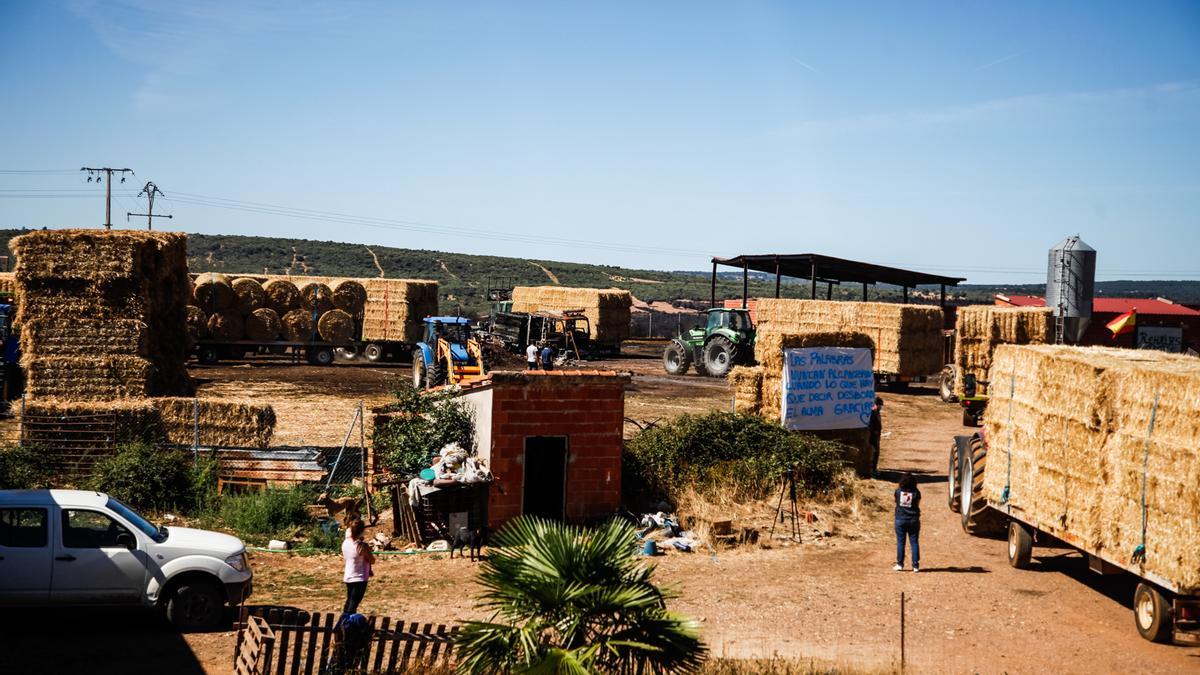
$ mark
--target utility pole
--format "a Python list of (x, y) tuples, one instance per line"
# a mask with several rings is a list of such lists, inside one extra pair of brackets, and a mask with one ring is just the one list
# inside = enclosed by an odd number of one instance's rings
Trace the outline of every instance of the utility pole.
[(103, 174), (107, 177), (106, 188), (106, 210), (105, 225), (106, 229), (111, 230), (112, 225), (111, 220), (111, 184), (112, 174), (116, 172), (121, 174), (121, 183), (125, 182), (125, 173), (135, 174), (132, 170), (127, 168), (116, 169), (107, 167), (97, 168), (82, 167), (80, 171), (86, 171), (89, 173), (88, 182), (92, 182), (94, 175), (96, 183), (99, 183), (101, 179), (98, 174)]
[(148, 198), (148, 208), (147, 213), (143, 214), (131, 213), (127, 212), (127, 221), (130, 216), (145, 216), (148, 220), (148, 230), (152, 230), (152, 219), (155, 217), (164, 217), (169, 219), (173, 217), (172, 215), (153, 214), (153, 210), (155, 194), (165, 196), (157, 187), (153, 182), (147, 182), (143, 189), (137, 196), (142, 197), (144, 196)]

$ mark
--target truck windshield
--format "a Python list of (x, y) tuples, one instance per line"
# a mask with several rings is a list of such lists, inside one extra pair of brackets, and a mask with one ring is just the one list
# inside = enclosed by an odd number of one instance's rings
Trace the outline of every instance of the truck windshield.
[(160, 543), (166, 539), (166, 534), (130, 508), (119, 501), (110, 497), (106, 505), (111, 510), (119, 515), (132, 524), (155, 541)]

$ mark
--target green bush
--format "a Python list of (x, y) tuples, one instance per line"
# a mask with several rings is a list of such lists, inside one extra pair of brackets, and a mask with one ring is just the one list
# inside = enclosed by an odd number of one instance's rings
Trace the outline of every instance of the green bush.
[(304, 488), (294, 488), (285, 490), (269, 490), (259, 493), (249, 493), (223, 497), (220, 503), (219, 518), (227, 526), (240, 534), (268, 537), (275, 536), (289, 538), (296, 528), (311, 521), (306, 507), (313, 501), (312, 490)]
[(343, 530), (338, 527), (323, 527), (322, 524), (314, 524), (307, 535), (308, 546), (313, 549), (324, 551), (340, 552), (345, 535)]
[(790, 471), (795, 471), (798, 488), (808, 493), (819, 492), (832, 486), (843, 466), (841, 444), (795, 433), (758, 417), (718, 412), (704, 415), (684, 415), (670, 422), (641, 431), (626, 444), (624, 462), (630, 486), (640, 483), (656, 494), (674, 498), (683, 487), (694, 486), (702, 489), (718, 487), (732, 489), (752, 498), (764, 497), (778, 487), (779, 480)]
[(51, 472), (43, 454), (32, 448), (24, 447), (12, 447), (8, 448), (0, 448), (0, 489), (28, 489), (48, 487), (51, 485)]
[(191, 459), (188, 455), (176, 451), (162, 450), (147, 444), (132, 444), (119, 449), (115, 455), (103, 459), (96, 463), (92, 476), (85, 481), (86, 488), (107, 493), (137, 508), (160, 512), (170, 510), (190, 511), (195, 505)]
[(192, 512), (197, 513), (210, 513), (216, 508), (219, 497), (218, 492), (218, 484), (219, 464), (213, 456), (200, 456), (193, 464), (190, 475), (192, 500)]
[(429, 466), (429, 458), (448, 443), (457, 443), (469, 452), (473, 450), (474, 434), (474, 422), (471, 412), (464, 403), (447, 392), (426, 392), (417, 390), (406, 384), (402, 384), (395, 392), (396, 401), (385, 408), (385, 412), (392, 413), (391, 419), (382, 424), (377, 425), (372, 435), (373, 447), (383, 460), (385, 468), (393, 474), (404, 475), (411, 474)]

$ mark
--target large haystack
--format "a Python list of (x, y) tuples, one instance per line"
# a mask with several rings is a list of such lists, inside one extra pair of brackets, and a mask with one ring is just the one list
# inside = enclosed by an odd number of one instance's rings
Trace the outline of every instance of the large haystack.
[(1164, 577), (1186, 591), (1200, 591), (1200, 411), (1200, 359), (1148, 350), (1002, 345), (995, 350), (991, 367), (991, 398), (985, 417), (989, 449), (984, 489), (990, 500), (1000, 503), (1006, 484), (1009, 488), (1009, 504), (1050, 534), (1070, 537), (1082, 546), (1125, 562), (1142, 540), (1142, 480), (1146, 477), (1146, 560), (1142, 571)]
[(188, 394), (192, 388), (184, 366), (188, 351), (187, 304), (190, 285), (186, 270), (186, 236), (175, 233), (132, 231), (74, 230), (43, 230), (16, 237), (9, 245), (18, 258), (15, 273), (20, 301), (16, 321), (29, 334), (22, 337), (23, 361), (28, 375), (30, 396), (69, 399), (102, 399), (161, 394)]
[(874, 302), (852, 302), (764, 298), (758, 301), (756, 312), (759, 334), (755, 355), (761, 363), (771, 342), (763, 339), (764, 334), (844, 333), (853, 332), (866, 334), (874, 342), (876, 372), (910, 376), (923, 376), (938, 372), (943, 366), (943, 339), (942, 335), (943, 313), (940, 307)]
[(261, 284), (253, 278), (242, 277), (234, 280), (231, 285), (235, 296), (235, 306), (239, 313), (245, 316), (250, 314), (256, 310), (267, 306), (265, 292)]
[(957, 371), (955, 391), (958, 396), (963, 396), (963, 377), (967, 374), (973, 375), (979, 382), (989, 382), (993, 351), (999, 344), (1044, 344), (1051, 341), (1053, 334), (1053, 324), (1051, 310), (1043, 307), (1004, 307), (992, 305), (960, 306), (957, 311), (955, 338), (955, 362)]
[(199, 444), (203, 446), (250, 448), (265, 448), (269, 446), (276, 421), (274, 409), (269, 405), (238, 401), (183, 398), (158, 398), (151, 401), (158, 412), (164, 440), (169, 444), (192, 446), (198, 430)]
[(365, 286), (357, 280), (351, 279), (343, 279), (331, 284), (332, 300), (334, 307), (341, 310), (354, 317), (361, 317), (367, 301), (367, 292)]
[(591, 324), (591, 337), (594, 341), (608, 345), (615, 345), (629, 338), (632, 297), (629, 291), (614, 289), (573, 288), (557, 286), (517, 287), (513, 290), (513, 311), (522, 312), (544, 311), (557, 312), (581, 309)]
[(354, 338), (355, 325), (353, 317), (348, 313), (338, 309), (332, 309), (321, 315), (317, 324), (317, 330), (320, 337), (323, 341), (334, 344), (345, 344)]
[(332, 292), (327, 284), (317, 281), (310, 281), (300, 286), (301, 308), (309, 310), (319, 316), (334, 308)]
[(438, 283), (434, 281), (405, 279), (361, 279), (367, 293), (367, 301), (362, 320), (362, 340), (367, 341), (393, 341), (415, 343), (423, 339), (423, 319), (428, 316), (436, 315), (438, 310)]
[(278, 278), (271, 278), (262, 285), (266, 299), (266, 306), (272, 309), (281, 317), (288, 312), (300, 307), (300, 294), (297, 286), (288, 279)]

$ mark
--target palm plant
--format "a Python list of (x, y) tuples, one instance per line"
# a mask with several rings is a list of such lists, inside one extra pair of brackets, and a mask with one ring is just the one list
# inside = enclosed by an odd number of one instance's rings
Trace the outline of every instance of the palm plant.
[(485, 590), (479, 598), (481, 606), (494, 611), (491, 622), (468, 622), (459, 634), (456, 649), (461, 673), (683, 673), (697, 671), (708, 653), (692, 622), (667, 612), (664, 601), (672, 596), (649, 581), (654, 568), (637, 560), (635, 531), (630, 524), (615, 519), (595, 528), (573, 526), (535, 517), (521, 516), (497, 533), (478, 577)]

